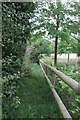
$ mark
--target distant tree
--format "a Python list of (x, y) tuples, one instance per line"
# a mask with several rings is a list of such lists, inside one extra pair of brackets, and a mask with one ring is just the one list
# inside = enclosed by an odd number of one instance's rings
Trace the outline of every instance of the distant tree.
[(43, 40), (39, 40), (34, 43), (34, 47), (31, 52), (30, 57), (31, 61), (34, 62), (38, 63), (39, 65), (39, 60), (42, 56), (42, 54), (49, 55), (53, 52), (52, 51), (51, 43), (47, 41)]
[(56, 66), (57, 62), (57, 49), (59, 39), (60, 41), (59, 45), (63, 47), (59, 47), (60, 49), (58, 50), (63, 49), (60, 51), (63, 51), (64, 53), (64, 51), (69, 53), (71, 51), (72, 53), (73, 49), (74, 47), (74, 49), (77, 53), (76, 49), (77, 48), (73, 46), (77, 45), (78, 37), (76, 39), (76, 34), (78, 34), (78, 24), (79, 26), (78, 17), (78, 3), (76, 2), (62, 4), (61, 2), (57, 2), (57, 4), (55, 5), (51, 3), (48, 11), (48, 18), (52, 17), (50, 18), (54, 20), (52, 21), (48, 20), (46, 25), (49, 32), (49, 34), (51, 34), (55, 39), (55, 56), (54, 60), (55, 58), (54, 62)]
[[(79, 3), (77, 2), (68, 2), (64, 4), (59, 1), (55, 3), (46, 2), (46, 3), (41, 2), (40, 4), (39, 2), (37, 8), (36, 6), (34, 21), (32, 25), (33, 26), (33, 30), (35, 31), (37, 30), (36, 34), (38, 37), (40, 33), (41, 35), (41, 33), (45, 36), (47, 30), (48, 32), (48, 36), (51, 35), (54, 40), (55, 38), (55, 54), (54, 63), (56, 66), (57, 62), (57, 55), (58, 51), (65, 52), (62, 50), (61, 51), (59, 46), (59, 48), (57, 51), (58, 45), (58, 41), (60, 41), (59, 44), (61, 47), (61, 45), (66, 47), (61, 48), (63, 47), (60, 48), (63, 49), (64, 48), (67, 53), (68, 51), (68, 53), (73, 51), (74, 48), (75, 50), (75, 51), (79, 53), (77, 49), (76, 50), (76, 45), (79, 45), (77, 44), (78, 38), (78, 30), (79, 26), (78, 15), (78, 11)], [(66, 48), (71, 48), (69, 49)], [(66, 42), (66, 46), (65, 44)]]

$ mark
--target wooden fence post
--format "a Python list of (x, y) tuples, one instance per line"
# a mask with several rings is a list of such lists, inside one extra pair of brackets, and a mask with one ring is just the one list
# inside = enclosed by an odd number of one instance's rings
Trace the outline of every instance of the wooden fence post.
[(47, 65), (46, 68), (46, 76), (48, 74), (47, 69)]
[[(42, 64), (43, 70), (44, 68), (44, 64)], [(43, 74), (44, 76), (44, 73)]]
[(54, 72), (52, 74), (52, 83), (55, 84), (55, 80), (56, 76)]
[[(56, 76), (56, 75), (53, 71), (52, 76), (52, 83), (55, 84)], [(55, 66), (54, 68), (56, 68)]]

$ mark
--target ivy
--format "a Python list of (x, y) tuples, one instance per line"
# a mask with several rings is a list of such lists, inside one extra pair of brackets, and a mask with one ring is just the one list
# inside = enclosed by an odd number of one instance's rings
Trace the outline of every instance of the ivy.
[[(3, 63), (2, 61), (3, 66), (2, 71), (3, 71), (2, 73), (3, 77), (2, 81), (3, 87), (2, 86), (3, 102), (3, 118), (13, 118), (15, 115), (15, 111), (18, 106), (19, 106), (20, 102), (20, 100), (18, 96), (17, 97), (17, 92), (18, 82), (24, 74), (24, 71), (22, 71), (23, 58), (25, 54), (27, 42), (28, 41), (30, 36), (30, 32), (31, 26), (29, 22), (29, 19), (33, 13), (34, 5), (35, 4), (27, 2), (29, 3), (11, 2), (2, 2), (2, 38), (3, 44), (2, 49), (3, 49), (2, 53), (3, 57)], [(28, 69), (27, 70), (28, 72)]]

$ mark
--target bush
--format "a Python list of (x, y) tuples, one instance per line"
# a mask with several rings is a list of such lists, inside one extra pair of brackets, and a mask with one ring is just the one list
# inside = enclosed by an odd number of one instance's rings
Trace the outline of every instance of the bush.
[(52, 50), (50, 46), (47, 41), (42, 40), (38, 43), (40, 44), (35, 44), (33, 49), (30, 55), (30, 60), (33, 62), (35, 62), (39, 64), (39, 59), (43, 58), (42, 57), (42, 54), (49, 55), (52, 53)]
[[(29, 13), (32, 12), (33, 12), (34, 7), (34, 3), (28, 3), (8, 2), (3, 2), (2, 5), (2, 34), (3, 48), (2, 55), (3, 53), (3, 58), (2, 65), (3, 63), (2, 73), (3, 77), (2, 82), (2, 94), (3, 104), (2, 102), (3, 108), (3, 118), (13, 118), (15, 113), (15, 109), (18, 107), (19, 103), (19, 99), (17, 95), (17, 90), (18, 84), (17, 84), (20, 79), (22, 74), (22, 70), (23, 60), (26, 49), (26, 40), (27, 42), (29, 35), (30, 37), (30, 31), (31, 27), (29, 21)], [(29, 69), (28, 68), (25, 72), (26, 75), (27, 70), (29, 73)], [(23, 29), (24, 26), (24, 31)]]
[[(79, 118), (80, 116), (80, 106), (79, 108), (80, 100), (80, 96), (75, 93), (71, 88), (58, 77), (55, 79), (57, 79), (56, 82), (56, 88), (58, 92), (58, 93), (62, 99), (65, 105), (70, 112), (74, 119), (75, 118)], [(78, 67), (73, 65), (61, 64), (62, 63), (59, 64), (58, 62), (57, 69), (59, 70), (65, 74), (69, 76), (79, 82), (79, 78), (77, 72), (78, 71)], [(66, 94), (66, 98), (65, 96)]]

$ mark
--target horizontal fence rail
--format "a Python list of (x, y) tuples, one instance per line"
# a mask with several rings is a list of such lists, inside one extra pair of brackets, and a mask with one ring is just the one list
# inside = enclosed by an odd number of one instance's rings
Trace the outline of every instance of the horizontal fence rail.
[[(76, 93), (80, 94), (80, 83), (79, 83), (71, 78), (67, 76), (63, 73), (57, 70), (55, 70), (57, 69), (53, 67), (48, 65), (41, 60), (40, 61), (40, 65), (44, 75), (45, 75), (46, 78), (48, 83), (55, 98), (60, 109), (62, 113), (64, 118), (72, 120), (72, 118), (66, 108), (59, 96), (56, 91), (54, 87), (50, 81), (47, 75), (47, 68), (51, 69), (54, 73), (58, 76), (66, 83), (68, 84), (66, 85), (69, 85)], [(44, 66), (46, 66), (46, 71), (45, 73)]]
[(62, 113), (64, 118), (66, 118), (72, 120), (72, 118), (64, 105), (57, 93), (50, 81), (46, 74), (45, 73), (45, 72), (40, 62), (40, 65), (45, 76), (50, 87), (55, 98), (57, 102)]
[(40, 63), (42, 63), (42, 64), (50, 69), (59, 77), (68, 85), (78, 94), (80, 95), (80, 83), (66, 75), (55, 68), (49, 65), (48, 65), (41, 60), (40, 59)]

